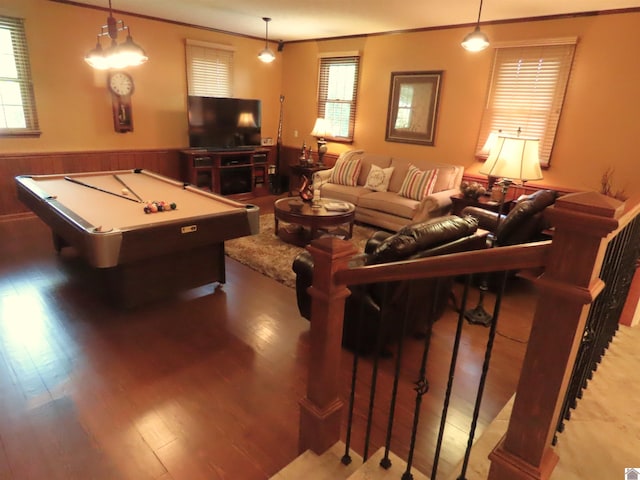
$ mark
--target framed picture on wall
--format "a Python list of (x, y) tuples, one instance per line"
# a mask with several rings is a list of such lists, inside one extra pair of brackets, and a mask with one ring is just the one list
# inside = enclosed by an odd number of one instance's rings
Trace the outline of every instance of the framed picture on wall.
[(391, 78), (386, 133), (386, 141), (434, 146), (439, 98), (443, 71), (426, 71), (424, 72), (391, 72)]

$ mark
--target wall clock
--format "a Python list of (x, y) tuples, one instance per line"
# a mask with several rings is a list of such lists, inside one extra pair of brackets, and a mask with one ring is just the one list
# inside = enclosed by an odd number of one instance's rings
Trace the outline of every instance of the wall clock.
[(134, 91), (134, 84), (133, 79), (127, 72), (111, 72), (108, 78), (108, 87), (111, 93), (112, 99), (112, 108), (115, 131), (119, 133), (129, 132), (133, 131), (131, 96)]

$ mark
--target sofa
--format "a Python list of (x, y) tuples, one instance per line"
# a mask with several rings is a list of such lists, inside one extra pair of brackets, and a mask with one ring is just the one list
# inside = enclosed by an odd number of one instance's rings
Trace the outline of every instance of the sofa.
[[(437, 278), (368, 284), (349, 287), (351, 294), (345, 301), (342, 343), (345, 348), (365, 354), (377, 351), (378, 328), (381, 328), (381, 352), (402, 335), (402, 314), (407, 313), (409, 321), (403, 332), (419, 336), (426, 334), (432, 323), (441, 316), (450, 296), (453, 278)], [(350, 267), (381, 264), (397, 261), (416, 259), (484, 248), (487, 233), (478, 229), (477, 221), (471, 217), (463, 218), (451, 215), (405, 226), (395, 233), (379, 230), (367, 241), (364, 252), (353, 257), (350, 262)], [(303, 251), (295, 259), (292, 267), (296, 275), (296, 296), (299, 311), (302, 317), (311, 320), (311, 298), (307, 290), (312, 284), (314, 265), (313, 256), (307, 251)], [(359, 320), (361, 313), (365, 320), (360, 324)]]
[(349, 202), (355, 205), (355, 220), (392, 231), (397, 231), (407, 224), (419, 222), (448, 214), (451, 206), (450, 197), (458, 193), (464, 170), (463, 166), (423, 161), (416, 161), (385, 155), (367, 153), (361, 150), (351, 150), (340, 155), (334, 167), (317, 172), (313, 176), (313, 191), (322, 197)]

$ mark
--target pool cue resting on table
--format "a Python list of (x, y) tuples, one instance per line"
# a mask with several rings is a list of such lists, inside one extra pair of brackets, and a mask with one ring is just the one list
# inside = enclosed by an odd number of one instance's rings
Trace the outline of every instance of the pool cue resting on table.
[(106, 190), (89, 184), (65, 175), (64, 179), (70, 182), (89, 188), (93, 189), (112, 195), (131, 201), (137, 203), (142, 203), (142, 201), (126, 196)]
[(122, 193), (126, 195), (125, 191), (126, 192), (130, 192), (131, 193), (142, 203), (144, 202), (142, 198), (121, 179), (117, 174), (113, 174), (113, 176), (119, 183), (125, 187), (125, 188)]

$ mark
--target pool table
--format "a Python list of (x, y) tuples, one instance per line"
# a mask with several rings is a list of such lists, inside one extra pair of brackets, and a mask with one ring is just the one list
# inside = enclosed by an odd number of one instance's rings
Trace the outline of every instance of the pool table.
[[(259, 207), (240, 203), (195, 187), (145, 170), (129, 170), (47, 175), (24, 175), (16, 177), (18, 198), (51, 228), (55, 248), (59, 253), (64, 246), (74, 247), (90, 267), (101, 271), (109, 297), (118, 304), (127, 307), (134, 306), (163, 297), (172, 292), (215, 282), (225, 283), (224, 241), (235, 238), (259, 233)], [(145, 213), (145, 206), (151, 201), (174, 203), (176, 208), (154, 213)]]

